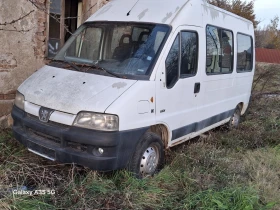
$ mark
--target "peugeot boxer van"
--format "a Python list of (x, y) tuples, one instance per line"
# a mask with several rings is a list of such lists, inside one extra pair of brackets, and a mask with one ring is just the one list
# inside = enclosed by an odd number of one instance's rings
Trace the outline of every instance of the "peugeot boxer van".
[(12, 114), (14, 120), (13, 131), (16, 139), (34, 153), (54, 161), (82, 165), (98, 171), (108, 171), (126, 168), (139, 177), (153, 175), (163, 164), (165, 149), (179, 144), (223, 124), (227, 124), (231, 127), (236, 127), (248, 106), (254, 73), (254, 27), (250, 21), (208, 4), (205, 0), (178, 0), (170, 2), (169, 0), (113, 0), (90, 17), (70, 38), (51, 62), (37, 71), (22, 84), (18, 89)]

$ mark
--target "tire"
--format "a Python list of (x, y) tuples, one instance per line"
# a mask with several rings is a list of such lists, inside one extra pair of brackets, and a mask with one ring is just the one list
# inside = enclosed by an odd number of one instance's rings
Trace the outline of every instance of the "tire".
[(128, 170), (133, 173), (133, 175), (137, 178), (143, 178), (147, 176), (152, 176), (156, 173), (162, 168), (164, 160), (164, 154), (163, 147), (164, 149), (163, 143), (160, 137), (156, 134), (151, 132), (148, 132), (144, 134), (137, 146), (135, 151), (130, 160), (128, 166)]
[(240, 123), (241, 117), (241, 111), (239, 106), (238, 105), (235, 109), (235, 110), (228, 123), (228, 128), (231, 129), (237, 128)]

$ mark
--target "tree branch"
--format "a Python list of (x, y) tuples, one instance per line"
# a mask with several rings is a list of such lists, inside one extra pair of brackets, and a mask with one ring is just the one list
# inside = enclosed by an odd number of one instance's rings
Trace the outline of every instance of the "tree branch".
[(0, 25), (4, 26), (9, 25), (11, 25), (23, 19), (28, 16), (33, 12), (35, 11), (33, 10), (28, 13), (22, 16), (17, 19), (13, 20), (9, 22), (0, 23)]

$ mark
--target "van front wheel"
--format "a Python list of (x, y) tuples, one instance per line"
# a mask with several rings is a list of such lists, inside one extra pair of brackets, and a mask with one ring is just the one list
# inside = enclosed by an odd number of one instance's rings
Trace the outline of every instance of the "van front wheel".
[(131, 159), (129, 163), (128, 168), (137, 178), (143, 178), (147, 176), (151, 176), (153, 175), (160, 170), (163, 164), (164, 158), (163, 144), (161, 138), (156, 134), (151, 132), (147, 132), (142, 138), (138, 145), (137, 146), (136, 150)]

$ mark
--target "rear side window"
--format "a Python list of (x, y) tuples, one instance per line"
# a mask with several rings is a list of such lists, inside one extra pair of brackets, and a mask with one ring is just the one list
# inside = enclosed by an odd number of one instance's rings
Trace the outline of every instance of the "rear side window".
[(170, 50), (166, 60), (166, 87), (169, 88), (173, 87), (177, 81), (178, 79), (179, 73), (178, 69), (179, 65), (179, 36), (178, 34)]
[(213, 26), (207, 26), (206, 31), (207, 44), (206, 67), (206, 71), (208, 75), (215, 74), (223, 74), (232, 73), (233, 69), (233, 57), (234, 53), (233, 44), (233, 35), (232, 31)]
[(250, 36), (238, 33), (237, 36), (237, 46), (238, 44), (237, 51), (237, 71), (238, 73), (252, 71), (253, 63), (253, 44), (252, 37)]
[(198, 53), (198, 36), (196, 32), (181, 32), (181, 77), (189, 77), (195, 75), (197, 71)]

